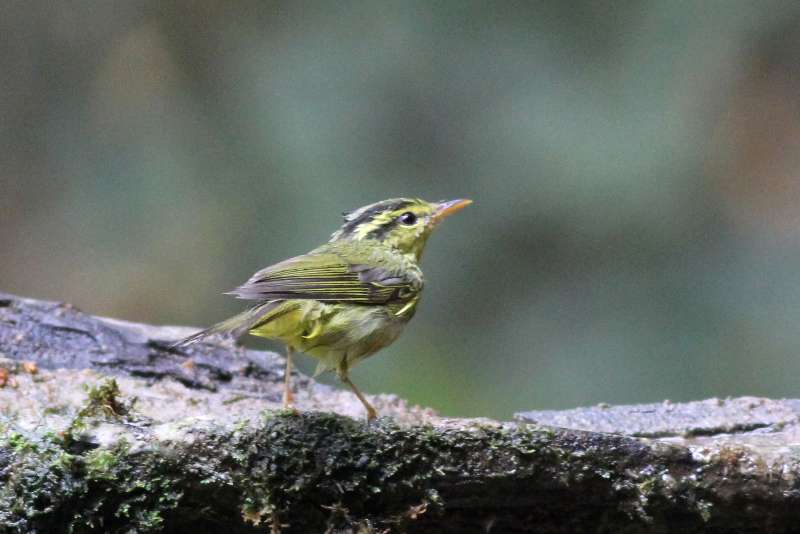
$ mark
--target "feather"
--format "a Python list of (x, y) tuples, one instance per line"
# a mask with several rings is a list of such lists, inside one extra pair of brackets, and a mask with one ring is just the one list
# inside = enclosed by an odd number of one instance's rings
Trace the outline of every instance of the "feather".
[(420, 291), (422, 287), (422, 278), (419, 269), (405, 267), (402, 272), (380, 265), (370, 265), (363, 263), (348, 263), (338, 253), (323, 251), (296, 257), (263, 269), (252, 276), (246, 283), (229, 293), (245, 300), (311, 299), (323, 302), (335, 302), (377, 305), (397, 301), (406, 301), (408, 297)]
[(187, 346), (215, 335), (228, 334), (236, 338), (240, 337), (265, 319), (274, 310), (278, 303), (274, 301), (258, 305), (210, 327), (194, 334), (171, 345), (172, 348)]
[(333, 234), (332, 239), (334, 240), (346, 237), (351, 235), (360, 227), (370, 222), (377, 216), (383, 213), (399, 210), (418, 202), (412, 199), (399, 198), (377, 202), (354, 210), (343, 212), (345, 222), (342, 227)]

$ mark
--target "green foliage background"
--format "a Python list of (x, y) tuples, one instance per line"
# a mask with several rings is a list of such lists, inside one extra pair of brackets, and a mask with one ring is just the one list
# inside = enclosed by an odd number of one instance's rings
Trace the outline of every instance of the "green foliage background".
[(0, 12), (0, 291), (72, 302), (89, 312), (157, 323), (206, 325), (236, 312), (241, 304), (221, 294), (266, 264), (306, 251), (326, 239), (339, 223), (341, 211), (390, 196), (471, 197), (476, 203), (443, 226), (429, 245), (424, 264), (428, 282), (420, 312), (399, 342), (355, 370), (354, 379), (368, 392), (392, 391), (451, 415), (509, 416), (514, 410), (732, 395), (798, 396), (800, 350), (800, 3), (770, 1), (314, 2), (7, 2)]

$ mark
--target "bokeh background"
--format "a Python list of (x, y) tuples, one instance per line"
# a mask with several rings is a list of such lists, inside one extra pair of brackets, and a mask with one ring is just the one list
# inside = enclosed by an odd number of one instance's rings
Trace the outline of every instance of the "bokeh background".
[(5, 2), (0, 16), (0, 291), (71, 302), (88, 312), (156, 323), (206, 325), (241, 310), (241, 303), (222, 295), (264, 265), (306, 251), (327, 239), (344, 210), (393, 196), (471, 197), (476, 203), (443, 226), (430, 242), (423, 262), (428, 282), (421, 309), (400, 341), (355, 369), (354, 378), (367, 392), (394, 392), (449, 415), (509, 417), (514, 410), (747, 395), (800, 396), (800, 3), (767, 1), (325, 2)]

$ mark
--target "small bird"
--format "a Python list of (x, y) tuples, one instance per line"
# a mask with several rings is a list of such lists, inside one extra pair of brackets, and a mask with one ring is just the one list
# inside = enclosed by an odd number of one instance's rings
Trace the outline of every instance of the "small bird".
[(286, 346), (286, 365), (283, 404), (288, 408), (294, 403), (290, 381), (293, 352), (300, 351), (318, 359), (315, 376), (326, 371), (334, 371), (342, 382), (349, 387), (365, 407), (368, 421), (374, 419), (378, 413), (349, 378), (349, 371), (355, 364), (394, 342), (416, 311), (424, 281), (419, 262), (427, 240), (436, 226), (445, 218), (472, 203), (466, 199), (436, 202), (427, 202), (420, 199), (399, 198), (381, 201), (344, 213), (344, 223), (331, 237), (329, 242), (303, 255), (291, 258), (258, 271), (242, 285), (228, 294), (257, 303), (248, 310), (178, 342), (176, 346), (187, 345), (217, 334), (229, 334), (237, 338), (246, 333), (283, 342)]

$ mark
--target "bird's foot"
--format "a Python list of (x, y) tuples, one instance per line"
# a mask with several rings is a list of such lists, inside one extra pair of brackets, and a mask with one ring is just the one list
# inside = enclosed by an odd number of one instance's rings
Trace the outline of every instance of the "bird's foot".
[(367, 420), (367, 424), (371, 424), (377, 420), (378, 414), (376, 410), (370, 405), (371, 406), (367, 406), (367, 414), (366, 412)]
[(295, 415), (298, 415), (299, 413), (298, 409), (294, 405), (295, 400), (292, 391), (286, 390), (283, 397), (283, 409), (291, 412)]

